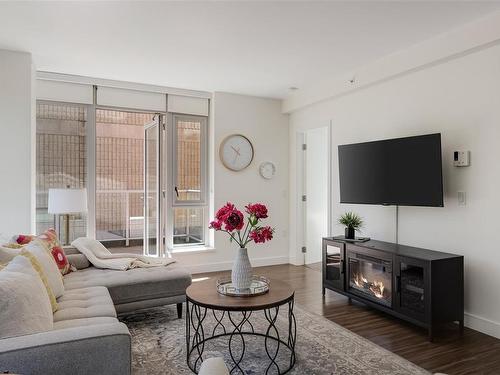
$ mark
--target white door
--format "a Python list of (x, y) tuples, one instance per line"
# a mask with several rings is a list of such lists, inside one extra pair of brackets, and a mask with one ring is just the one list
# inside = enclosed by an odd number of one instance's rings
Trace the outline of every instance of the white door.
[(306, 146), (302, 148), (304, 153), (303, 160), (303, 182), (302, 186), (303, 190), (303, 205), (304, 209), (303, 216), (304, 233), (303, 235), (305, 251), (304, 263), (309, 264), (321, 262), (322, 258), (322, 238), (328, 235), (329, 221), (329, 182), (330, 170), (329, 127), (323, 127), (309, 130), (304, 133), (304, 141)]

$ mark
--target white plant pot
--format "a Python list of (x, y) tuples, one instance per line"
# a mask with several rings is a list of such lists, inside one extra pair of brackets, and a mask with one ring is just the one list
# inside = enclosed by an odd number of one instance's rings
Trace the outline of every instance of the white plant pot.
[(250, 287), (252, 280), (252, 267), (248, 255), (246, 248), (239, 248), (232, 269), (231, 277), (232, 283), (235, 288), (239, 290), (247, 289)]

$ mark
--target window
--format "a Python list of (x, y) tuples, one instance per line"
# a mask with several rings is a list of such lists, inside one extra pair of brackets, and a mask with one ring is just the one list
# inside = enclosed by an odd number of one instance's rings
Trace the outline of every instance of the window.
[(173, 197), (173, 247), (205, 244), (207, 202), (206, 162), (207, 142), (207, 118), (200, 116), (173, 115), (173, 156), (173, 182), (174, 186)]
[[(36, 227), (37, 233), (41, 233), (47, 229), (55, 226), (60, 228), (60, 238), (66, 238), (65, 225), (60, 225), (55, 215), (48, 214), (48, 192), (50, 188), (85, 188), (87, 179), (86, 145), (87, 107), (81, 105), (38, 101), (36, 109)], [(86, 236), (87, 230), (86, 216), (82, 214), (69, 216), (69, 241), (82, 236)]]
[(174, 246), (191, 245), (199, 245), (204, 244), (204, 207), (198, 208), (174, 208), (174, 231), (173, 238)]
[[(67, 89), (50, 96), (62, 101), (37, 101), (36, 148), (36, 214), (37, 234), (55, 226), (61, 238), (66, 238), (64, 217), (48, 214), (48, 192), (50, 188), (87, 188), (88, 200), (88, 214), (69, 215), (69, 242), (79, 237), (94, 236), (113, 252), (127, 252), (162, 256), (166, 247), (170, 249), (186, 246), (205, 245), (207, 240), (208, 200), (207, 156), (208, 152), (208, 116), (208, 99), (203, 99), (175, 96), (167, 109), (167, 95), (154, 93), (154, 97), (162, 99), (150, 104), (152, 95), (147, 94), (139, 100), (136, 90), (130, 97), (126, 89), (119, 91), (87, 86), (86, 104), (67, 103), (64, 95), (71, 95), (74, 87), (64, 84)], [(177, 114), (173, 111), (194, 111), (200, 115)], [(201, 103), (196, 110), (191, 106), (194, 102)], [(53, 89), (48, 85), (47, 92)]]

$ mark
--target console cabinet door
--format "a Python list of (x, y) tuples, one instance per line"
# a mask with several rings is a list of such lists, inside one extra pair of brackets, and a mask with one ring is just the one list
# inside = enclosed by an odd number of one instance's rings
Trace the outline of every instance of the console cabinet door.
[(323, 243), (323, 280), (326, 285), (339, 290), (344, 291), (344, 278), (345, 268), (344, 262), (345, 256), (345, 244), (332, 241), (324, 240)]
[(396, 310), (422, 322), (428, 322), (430, 307), (429, 279), (428, 262), (410, 258), (396, 256), (395, 261), (394, 284), (395, 282), (394, 305)]

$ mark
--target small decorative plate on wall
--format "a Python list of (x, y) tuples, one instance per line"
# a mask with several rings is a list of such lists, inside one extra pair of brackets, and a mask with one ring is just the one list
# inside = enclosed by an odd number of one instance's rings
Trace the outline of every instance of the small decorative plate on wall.
[(253, 159), (254, 153), (253, 146), (249, 139), (240, 134), (234, 134), (226, 137), (221, 143), (219, 149), (219, 154), (221, 161), (225, 167), (233, 171), (241, 171), (250, 165)]
[(275, 164), (269, 161), (268, 161), (261, 163), (259, 167), (259, 172), (262, 178), (267, 179), (271, 179), (275, 176), (276, 172), (276, 168)]

